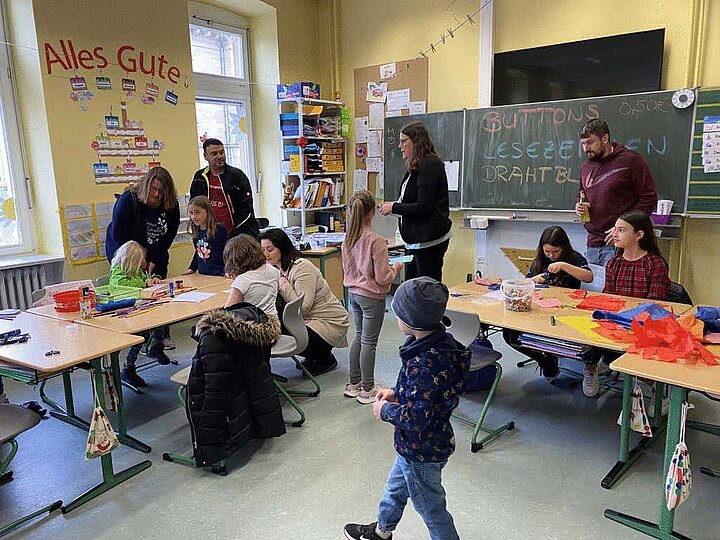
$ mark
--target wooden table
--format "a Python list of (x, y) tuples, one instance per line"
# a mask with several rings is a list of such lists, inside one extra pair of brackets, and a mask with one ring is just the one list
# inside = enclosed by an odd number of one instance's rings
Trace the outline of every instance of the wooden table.
[(703, 366), (669, 363), (644, 359), (636, 354), (625, 354), (611, 364), (611, 369), (626, 374), (622, 421), (624, 426), (630, 424), (630, 401), (632, 376), (642, 377), (670, 385), (670, 405), (668, 413), (664, 466), (661, 481), (661, 498), (657, 524), (650, 522), (609, 509), (604, 512), (605, 517), (655, 538), (664, 539), (685, 537), (673, 531), (674, 519), (674, 510), (668, 510), (665, 503), (665, 481), (674, 450), (680, 439), (682, 405), (687, 400), (687, 390), (694, 390), (720, 394), (720, 366)]
[[(104, 330), (23, 312), (12, 321), (0, 320), (0, 332), (6, 332), (18, 328), (24, 333), (29, 333), (31, 337), (27, 342), (0, 346), (0, 358), (3, 362), (41, 373), (59, 373), (68, 374), (70, 370), (87, 363), (92, 370), (99, 404), (105, 411), (104, 381), (102, 371), (102, 358), (107, 355), (112, 355), (125, 348), (142, 343), (141, 337)], [(69, 512), (151, 466), (151, 462), (146, 460), (118, 473), (113, 472), (112, 453), (101, 456), (103, 481), (62, 508), (64, 513)], [(55, 350), (60, 352), (46, 357), (46, 352)], [(115, 377), (115, 388), (120, 386), (119, 377)]]
[(196, 273), (192, 274), (174, 276), (163, 280), (163, 283), (175, 282), (179, 280), (183, 281), (183, 287), (189, 287), (201, 290), (220, 284), (226, 284), (225, 288), (229, 288), (231, 285), (233, 280), (222, 276), (214, 276)]

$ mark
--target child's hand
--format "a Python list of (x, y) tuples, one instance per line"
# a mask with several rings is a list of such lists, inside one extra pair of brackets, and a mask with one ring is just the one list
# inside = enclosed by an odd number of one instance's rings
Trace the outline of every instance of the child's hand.
[(544, 274), (539, 274), (535, 276), (531, 278), (530, 278), (534, 283), (543, 284), (545, 283), (545, 279), (543, 275)]
[(387, 402), (386, 400), (378, 400), (373, 403), (373, 412), (375, 416), (378, 420), (382, 420), (381, 418), (381, 414), (382, 408)]
[(564, 270), (565, 268), (565, 262), (554, 262), (549, 265), (547, 269), (549, 272), (554, 274)]
[(151, 277), (146, 279), (146, 283), (148, 287), (151, 286), (158, 284), (162, 282), (158, 277), (153, 277), (155, 276)]
[(195, 273), (193, 270), (189, 269), (185, 271), (180, 275), (191, 275)]
[(398, 274), (403, 267), (403, 263), (401, 262), (395, 262), (392, 267), (395, 272), (396, 276)]
[(376, 401), (384, 400), (390, 402), (395, 401), (394, 393), (393, 389), (389, 388), (384, 388), (379, 390), (376, 396)]

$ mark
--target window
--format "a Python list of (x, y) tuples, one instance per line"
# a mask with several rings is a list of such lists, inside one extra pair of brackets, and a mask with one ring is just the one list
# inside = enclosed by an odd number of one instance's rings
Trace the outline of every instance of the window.
[(196, 86), (196, 112), (200, 166), (206, 165), (202, 150), (202, 141), (206, 138), (217, 138), (224, 142), (228, 163), (243, 170), (257, 189), (253, 148), (250, 80), (247, 40), (247, 31), (243, 19), (228, 12), (219, 13), (217, 9), (205, 14), (192, 12), (204, 8), (191, 2), (191, 22), (189, 27), (193, 70)]
[(0, 83), (0, 257), (33, 250), (32, 227), (29, 217), (30, 213), (20, 141), (19, 127), (15, 113), (14, 90), (9, 73), (11, 65), (10, 53), (6, 42), (4, 20), (4, 13), (0, 12)]

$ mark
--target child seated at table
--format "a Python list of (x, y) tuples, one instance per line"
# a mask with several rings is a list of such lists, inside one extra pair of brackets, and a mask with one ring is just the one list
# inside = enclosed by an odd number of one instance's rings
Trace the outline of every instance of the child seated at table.
[(187, 231), (192, 235), (195, 252), (189, 267), (183, 274), (187, 275), (196, 272), (206, 275), (224, 276), (224, 270), (223, 251), (228, 239), (228, 233), (223, 223), (218, 223), (214, 215), (210, 200), (206, 197), (201, 195), (190, 199), (188, 206), (188, 216), (190, 220)]
[(269, 317), (277, 319), (276, 299), (279, 285), (280, 271), (272, 265), (266, 263), (266, 259), (260, 244), (251, 236), (243, 234), (233, 238), (227, 242), (224, 251), (225, 271), (228, 276), (234, 278), (225, 306), (227, 308), (242, 302), (247, 302), (259, 308)]
[[(128, 241), (119, 248), (112, 259), (109, 280), (110, 286), (123, 286), (143, 288), (160, 283), (160, 279), (147, 273), (146, 251), (138, 242)], [(136, 361), (142, 345), (135, 345), (129, 349), (126, 358), (121, 374), (123, 380), (136, 387), (146, 386), (145, 381), (136, 372)], [(147, 334), (142, 334), (146, 339), (150, 339), (147, 351), (149, 357), (156, 360), (158, 364), (165, 365), (170, 364), (170, 359), (164, 352), (163, 340), (164, 336), (163, 328), (158, 328)]]
[[(582, 282), (592, 282), (593, 275), (584, 256), (574, 250), (564, 229), (559, 226), (547, 227), (542, 233), (538, 245), (536, 255), (526, 276), (536, 283), (578, 289)], [(536, 361), (539, 367), (540, 373), (552, 384), (559, 375), (558, 356), (524, 347), (519, 343), (520, 332), (504, 329), (503, 334), (504, 339), (510, 346)]]

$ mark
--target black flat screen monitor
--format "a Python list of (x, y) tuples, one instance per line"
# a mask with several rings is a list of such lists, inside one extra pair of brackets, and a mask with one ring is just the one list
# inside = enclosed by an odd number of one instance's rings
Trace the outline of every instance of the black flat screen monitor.
[(664, 43), (664, 29), (652, 30), (494, 54), (493, 105), (503, 105), (651, 91), (660, 90)]

